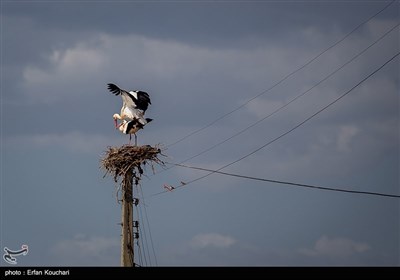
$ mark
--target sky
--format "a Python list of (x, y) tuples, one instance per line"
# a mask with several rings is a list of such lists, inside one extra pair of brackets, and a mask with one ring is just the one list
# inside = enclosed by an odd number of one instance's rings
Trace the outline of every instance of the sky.
[[(112, 115), (120, 111), (122, 100), (107, 91), (106, 83), (114, 83), (127, 90), (142, 90), (149, 93), (152, 103), (145, 115), (154, 120), (138, 133), (138, 145), (157, 145), (163, 149), (162, 161), (212, 169), (218, 169), (243, 157), (290, 130), (350, 89), (399, 52), (399, 26), (386, 33), (399, 23), (399, 1), (394, 3), (377, 15), (391, 1), (57, 1), (9, 1), (1, 0), (1, 66), (0, 247), (18, 250), (24, 244), (29, 245), (29, 254), (16, 258), (20, 266), (120, 266), (121, 205), (117, 203), (117, 184), (99, 166), (107, 147), (127, 144), (130, 138), (114, 129)], [(140, 222), (141, 236), (136, 247), (135, 261), (144, 266), (399, 266), (400, 199), (387, 197), (309, 189), (213, 174), (169, 192), (164, 192), (163, 184), (177, 186), (203, 176), (206, 172), (180, 167), (168, 169), (155, 165), (156, 174), (148, 167), (139, 187), (134, 188), (141, 201), (134, 214)], [(231, 173), (261, 178), (351, 190), (399, 195), (399, 137), (399, 61), (397, 57), (337, 102), (296, 129), (262, 149), (222, 170)], [(249, 127), (246, 131), (229, 140), (224, 140)], [(9, 266), (2, 258), (1, 266)]]

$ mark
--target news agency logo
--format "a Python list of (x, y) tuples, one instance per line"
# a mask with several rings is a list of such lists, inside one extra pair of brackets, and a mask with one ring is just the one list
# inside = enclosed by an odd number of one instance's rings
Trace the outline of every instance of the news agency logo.
[(28, 254), (28, 245), (22, 245), (20, 250), (15, 251), (11, 250), (6, 247), (4, 247), (5, 254), (3, 256), (4, 261), (8, 263), (8, 264), (15, 265), (17, 264), (17, 260), (15, 257), (17, 256), (24, 255), (24, 256)]

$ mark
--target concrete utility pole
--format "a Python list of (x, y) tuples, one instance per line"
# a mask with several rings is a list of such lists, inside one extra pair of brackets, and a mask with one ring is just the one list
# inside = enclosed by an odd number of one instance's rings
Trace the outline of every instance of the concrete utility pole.
[(159, 147), (153, 147), (149, 145), (139, 146), (124, 145), (120, 147), (109, 147), (101, 161), (101, 166), (106, 172), (105, 176), (111, 174), (115, 182), (121, 182), (121, 186), (117, 193), (117, 199), (120, 190), (122, 206), (121, 225), (122, 229), (121, 240), (121, 266), (128, 267), (136, 266), (134, 258), (134, 241), (139, 239), (139, 221), (133, 221), (133, 206), (137, 206), (139, 202), (138, 198), (133, 198), (133, 184), (138, 185), (144, 172), (143, 166), (150, 166), (154, 169), (154, 163), (164, 166), (164, 163), (157, 157), (162, 153)]
[(134, 266), (134, 258), (133, 225), (133, 177), (132, 170), (128, 170), (125, 174), (122, 187), (122, 214), (121, 221), (122, 225), (121, 250), (121, 266), (126, 267), (130, 267)]

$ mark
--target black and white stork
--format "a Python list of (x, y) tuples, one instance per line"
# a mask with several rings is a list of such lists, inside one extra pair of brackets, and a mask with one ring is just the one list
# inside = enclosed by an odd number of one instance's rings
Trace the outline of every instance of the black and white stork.
[(142, 120), (141, 122), (144, 126), (147, 122), (145, 122), (144, 115), (148, 107), (151, 102), (150, 98), (147, 92), (138, 90), (132, 91), (127, 91), (118, 87), (117, 85), (111, 83), (107, 84), (107, 85), (110, 92), (117, 96), (120, 94), (123, 100), (123, 103), (120, 114), (114, 114), (113, 117), (115, 122), (115, 126), (118, 127), (117, 120), (118, 119), (122, 121), (125, 120), (130, 121), (135, 119)]
[(135, 119), (129, 121), (123, 120), (121, 124), (117, 127), (121, 132), (125, 134), (129, 134), (130, 138), (129, 139), (129, 145), (131, 141), (131, 134), (134, 134), (135, 138), (135, 145), (137, 145), (137, 137), (136, 132), (143, 128), (146, 124), (152, 121), (152, 119), (148, 118), (144, 119), (140, 119), (134, 118)]
[[(135, 134), (135, 145), (137, 145), (137, 139), (136, 132), (143, 128), (147, 123), (153, 120), (149, 118), (144, 118), (145, 113), (151, 103), (150, 98), (147, 92), (137, 90), (133, 91), (127, 91), (118, 87), (117, 85), (111, 83), (107, 84), (107, 85), (110, 92), (117, 96), (121, 95), (123, 102), (120, 114), (114, 114), (113, 118), (115, 122), (115, 127), (125, 134), (130, 134), (129, 143), (131, 142), (131, 134)], [(118, 119), (122, 121), (118, 126)]]

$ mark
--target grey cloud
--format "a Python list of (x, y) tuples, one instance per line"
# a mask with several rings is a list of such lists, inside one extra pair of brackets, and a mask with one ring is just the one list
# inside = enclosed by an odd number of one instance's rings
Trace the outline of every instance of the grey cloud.
[(92, 236), (86, 236), (82, 234), (77, 234), (71, 239), (59, 240), (51, 247), (49, 253), (53, 260), (53, 265), (66, 266), (119, 266), (118, 258), (120, 241), (116, 238), (112, 237)]
[(331, 257), (337, 258), (341, 258), (350, 256), (354, 254), (360, 254), (365, 252), (371, 249), (371, 248), (368, 244), (356, 242), (352, 240), (345, 238), (331, 238), (324, 235), (316, 241), (315, 246), (311, 249), (300, 249), (299, 252), (304, 255), (313, 257), (321, 255)]

